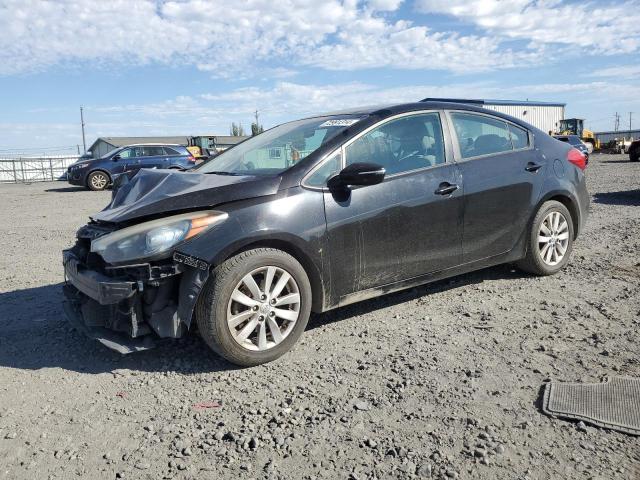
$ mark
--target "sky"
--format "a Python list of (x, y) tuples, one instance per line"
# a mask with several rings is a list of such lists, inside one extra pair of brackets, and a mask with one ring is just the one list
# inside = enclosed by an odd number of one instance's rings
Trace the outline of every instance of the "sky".
[(504, 0), (237, 0), (233, 2), (218, 0), (0, 0), (0, 152), (67, 152), (82, 148), (79, 107), (84, 106), (87, 147), (99, 136), (117, 136), (227, 134), (233, 121), (248, 129), (256, 111), (265, 128), (297, 118), (349, 107), (416, 101), (426, 97), (446, 97), (552, 101), (567, 103), (566, 116), (585, 118), (586, 127), (598, 131), (613, 130), (615, 112), (621, 115), (620, 127), (626, 129), (631, 111), (633, 129), (640, 126), (640, 0), (616, 1)]

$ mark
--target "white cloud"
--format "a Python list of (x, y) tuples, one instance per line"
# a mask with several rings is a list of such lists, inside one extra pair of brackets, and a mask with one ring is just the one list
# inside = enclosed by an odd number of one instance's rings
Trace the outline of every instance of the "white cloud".
[(44, 70), (53, 65), (93, 67), (101, 65), (159, 63), (174, 66), (194, 65), (217, 76), (250, 77), (262, 71), (267, 74), (286, 75), (304, 65), (336, 70), (387, 67), (463, 72), (512, 67), (516, 64), (536, 62), (539, 57), (532, 49), (516, 53), (502, 47), (500, 39), (476, 35), (470, 36), (432, 31), (428, 26), (390, 19), (403, 1), (399, 0), (374, 0), (364, 3), (354, 0), (251, 0), (233, 3), (220, 0), (193, 0), (161, 2), (157, 0), (111, 0), (107, 2), (91, 0), (3, 0), (0, 9), (0, 75)]
[(367, 5), (370, 9), (380, 11), (394, 11), (398, 9), (403, 2), (403, 0), (367, 0)]
[(637, 52), (640, 48), (640, 6), (637, 0), (611, 4), (602, 2), (565, 3), (558, 0), (485, 0), (479, 1), (457, 0), (417, 0), (416, 8), (423, 13), (447, 14), (476, 25), (486, 31), (516, 39), (525, 39), (540, 44), (558, 43), (573, 47), (583, 47), (587, 54), (602, 53), (609, 54)]
[(612, 67), (601, 69), (596, 70), (590, 73), (589, 76), (598, 77), (613, 77), (625, 79), (636, 79), (640, 77), (640, 65), (628, 65), (622, 66)]
[(443, 70), (459, 73), (486, 71), (494, 69), (536, 64), (540, 59), (538, 52), (527, 50), (516, 52), (502, 47), (498, 40), (490, 37), (472, 36), (463, 36), (453, 33), (432, 32), (428, 27), (412, 25), (402, 20), (390, 25), (380, 18), (366, 18), (357, 20), (350, 25), (349, 29), (339, 34), (339, 43), (335, 45), (322, 45), (309, 54), (303, 61), (311, 65), (333, 70), (354, 70), (378, 67), (388, 67), (406, 69)]

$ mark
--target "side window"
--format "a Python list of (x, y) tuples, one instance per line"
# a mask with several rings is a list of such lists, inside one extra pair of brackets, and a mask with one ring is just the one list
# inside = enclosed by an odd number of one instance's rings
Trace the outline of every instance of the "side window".
[(135, 156), (132, 148), (128, 148), (119, 152), (118, 154), (120, 157), (121, 158), (131, 158)]
[(452, 113), (451, 116), (458, 140), (461, 154), (463, 158), (467, 158), (477, 156), (503, 152), (512, 150), (511, 134), (506, 123), (500, 120), (486, 116), (462, 113)]
[(326, 161), (305, 180), (304, 184), (308, 186), (317, 187), (325, 187), (329, 178), (330, 178), (341, 170), (342, 162), (342, 157), (340, 153), (337, 153)]
[(130, 149), (130, 153), (131, 152), (129, 156), (131, 158), (138, 157), (142, 157), (143, 155), (143, 151), (142, 147), (134, 147)]
[(164, 154), (163, 148), (159, 146), (146, 146), (142, 148), (142, 156), (163, 156)]
[(384, 167), (388, 175), (410, 171), (445, 163), (445, 154), (442, 130), (439, 113), (429, 113), (409, 116), (390, 121), (370, 131), (355, 141), (346, 148), (346, 164), (361, 163), (374, 163)]
[(514, 149), (521, 149), (529, 147), (529, 139), (527, 130), (524, 129), (511, 124), (509, 124), (510, 136)]

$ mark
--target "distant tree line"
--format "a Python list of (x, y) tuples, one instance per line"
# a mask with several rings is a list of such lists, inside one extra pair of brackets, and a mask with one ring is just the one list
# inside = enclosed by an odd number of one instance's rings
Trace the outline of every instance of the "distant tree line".
[[(230, 136), (245, 136), (246, 134), (245, 130), (241, 123), (235, 124), (237, 123), (233, 122), (230, 128)], [(256, 122), (251, 123), (251, 135), (254, 136), (260, 133), (264, 132), (264, 126)]]

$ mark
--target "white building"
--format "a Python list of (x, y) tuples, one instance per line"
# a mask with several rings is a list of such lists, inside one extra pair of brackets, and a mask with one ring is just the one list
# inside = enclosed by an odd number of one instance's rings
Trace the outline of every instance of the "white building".
[(532, 125), (547, 133), (557, 131), (560, 120), (565, 118), (565, 103), (561, 103), (530, 101), (500, 100), (466, 99), (440, 98), (426, 98), (422, 101), (438, 101), (469, 104), (507, 114), (511, 116), (527, 122)]

